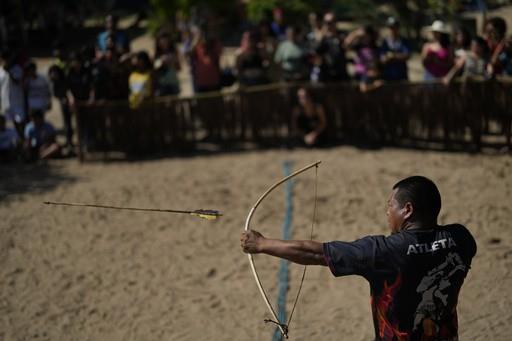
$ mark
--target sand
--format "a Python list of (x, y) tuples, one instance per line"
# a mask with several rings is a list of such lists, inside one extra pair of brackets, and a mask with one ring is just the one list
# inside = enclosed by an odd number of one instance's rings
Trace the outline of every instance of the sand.
[[(282, 161), (293, 160), (295, 169), (317, 160), (322, 160), (318, 175), (318, 214), (314, 233), (317, 240), (352, 240), (366, 234), (386, 234), (385, 202), (391, 186), (398, 180), (411, 174), (424, 174), (437, 182), (443, 197), (440, 223), (460, 222), (467, 225), (478, 241), (478, 253), (459, 298), (460, 340), (509, 340), (512, 333), (512, 237), (510, 222), (512, 218), (512, 157), (496, 155), (476, 155), (391, 149), (361, 150), (349, 146), (323, 150), (275, 150), (159, 159), (140, 162), (79, 163), (75, 160), (59, 160), (33, 165), (0, 166), (0, 340), (270, 340), (274, 328), (261, 322), (269, 316), (251, 274), (246, 256), (239, 248), (239, 236), (249, 209), (268, 186), (282, 177)], [(334, 278), (326, 267), (309, 267), (290, 331), (290, 340), (371, 340), (373, 333), (369, 303), (369, 285), (359, 277)], [(132, 206), (186, 209), (210, 208), (224, 211), (224, 218), (212, 222), (185, 215), (44, 206), (44, 200), (114, 204)], [(308, 238), (314, 199), (315, 171), (302, 174), (295, 180), (293, 221), (295, 238)], [(280, 188), (264, 201), (255, 214), (253, 227), (269, 237), (280, 237), (284, 214), (284, 190)], [(275, 305), (278, 260), (258, 254), (255, 259), (264, 286)], [(291, 265), (289, 310), (300, 281), (301, 266)]]

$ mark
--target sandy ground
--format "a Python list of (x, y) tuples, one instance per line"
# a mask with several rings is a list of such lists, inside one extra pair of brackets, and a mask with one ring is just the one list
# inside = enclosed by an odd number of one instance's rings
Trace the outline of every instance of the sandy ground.
[[(249, 209), (268, 186), (281, 177), (283, 160), (293, 160), (295, 169), (317, 160), (323, 160), (318, 176), (318, 213), (314, 237), (319, 240), (351, 240), (365, 235), (386, 233), (385, 201), (392, 185), (401, 178), (413, 174), (425, 174), (437, 182), (444, 199), (440, 223), (460, 222), (467, 225), (477, 239), (479, 250), (461, 294), (459, 306), (460, 340), (509, 340), (512, 332), (512, 278), (512, 236), (511, 232), (512, 160), (510, 156), (475, 155), (388, 149), (373, 151), (345, 147), (322, 150), (279, 150), (151, 160), (142, 162), (80, 163), (74, 160), (60, 160), (34, 165), (0, 166), (0, 340), (269, 340), (274, 329), (261, 321), (269, 316), (250, 272), (248, 261), (239, 246), (239, 236)], [(370, 340), (373, 332), (369, 304), (369, 287), (363, 279), (355, 277), (334, 278), (326, 267), (309, 267), (289, 336), (293, 340)], [(226, 216), (213, 222), (180, 215), (44, 206), (44, 200), (117, 204), (131, 206), (188, 209), (210, 208), (222, 210)], [(295, 238), (308, 238), (314, 199), (315, 171), (301, 174), (295, 181), (293, 222)], [(284, 217), (284, 190), (278, 189), (257, 209), (253, 225), (269, 237), (279, 237)], [(278, 260), (258, 254), (255, 260), (264, 285), (275, 305)], [(301, 267), (292, 264), (288, 308), (289, 310), (300, 281)]]

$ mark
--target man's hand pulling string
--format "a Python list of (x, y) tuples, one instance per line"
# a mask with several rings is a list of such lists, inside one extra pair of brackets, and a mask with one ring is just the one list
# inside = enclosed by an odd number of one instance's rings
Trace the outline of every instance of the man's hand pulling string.
[(53, 202), (49, 201), (45, 201), (44, 204), (49, 205), (69, 206), (99, 208), (120, 210), (143, 211), (148, 211), (169, 213), (186, 214), (202, 218), (208, 220), (214, 220), (222, 216), (222, 212), (215, 210), (202, 209), (194, 210), (181, 210), (167, 209), (145, 208), (126, 207), (122, 207), (106, 205), (93, 204), (77, 203)]

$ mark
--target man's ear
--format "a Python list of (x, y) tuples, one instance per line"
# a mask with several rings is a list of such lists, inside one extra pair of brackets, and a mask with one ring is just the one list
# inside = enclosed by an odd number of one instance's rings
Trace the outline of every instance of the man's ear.
[(404, 220), (405, 220), (411, 217), (414, 211), (413, 204), (412, 206), (411, 202), (406, 202), (403, 208), (402, 207), (402, 212)]

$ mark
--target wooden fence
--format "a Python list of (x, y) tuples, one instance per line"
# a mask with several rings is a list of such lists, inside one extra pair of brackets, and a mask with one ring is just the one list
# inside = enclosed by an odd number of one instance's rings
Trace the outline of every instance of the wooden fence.
[[(388, 144), (414, 146), (420, 143), (441, 142), (445, 147), (455, 144), (480, 148), (483, 137), (491, 135), (501, 144), (511, 144), (512, 92), (512, 82), (505, 80), (496, 81), (455, 83), (448, 86), (437, 83), (405, 83), (387, 84), (374, 91), (362, 93), (356, 84), (332, 84), (319, 86), (307, 85), (316, 100), (325, 106), (328, 119), (327, 137), (330, 142)], [(77, 123), (79, 134), (81, 161), (90, 152), (107, 152), (116, 151), (137, 155), (171, 150), (194, 149), (201, 140), (226, 145), (234, 142), (285, 143), (291, 138), (291, 120), (296, 91), (300, 84), (273, 84), (223, 93), (210, 93), (186, 98), (168, 97), (155, 99), (134, 110), (130, 109), (127, 102), (109, 102), (92, 105), (80, 104), (77, 109)]]

